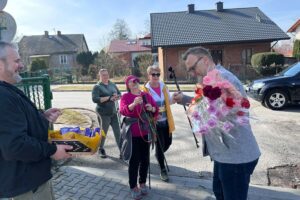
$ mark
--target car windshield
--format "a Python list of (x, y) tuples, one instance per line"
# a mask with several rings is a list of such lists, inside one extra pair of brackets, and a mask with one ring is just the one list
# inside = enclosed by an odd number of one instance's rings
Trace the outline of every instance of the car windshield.
[(282, 71), (279, 75), (284, 76), (293, 76), (300, 72), (300, 62), (297, 62), (299, 63), (294, 63), (296, 64), (292, 65), (286, 69)]

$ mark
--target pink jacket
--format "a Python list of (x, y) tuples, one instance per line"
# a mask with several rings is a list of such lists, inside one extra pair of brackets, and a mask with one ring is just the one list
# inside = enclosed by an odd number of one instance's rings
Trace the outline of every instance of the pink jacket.
[(135, 95), (130, 92), (123, 94), (120, 101), (120, 113), (126, 117), (137, 118), (139, 119), (138, 122), (133, 123), (130, 129), (131, 132), (133, 137), (141, 137), (147, 135), (150, 129), (149, 126), (149, 122), (146, 120), (141, 118), (142, 112), (146, 111), (145, 106), (145, 101), (143, 104), (137, 105), (135, 106), (133, 111), (129, 110), (128, 106), (134, 101), (135, 97), (141, 96), (145, 96), (147, 101), (147, 103), (149, 103), (154, 107), (156, 111), (153, 114), (154, 119), (157, 117), (158, 113), (158, 108), (155, 101), (153, 99), (148, 93), (143, 92), (142, 91), (140, 95)]

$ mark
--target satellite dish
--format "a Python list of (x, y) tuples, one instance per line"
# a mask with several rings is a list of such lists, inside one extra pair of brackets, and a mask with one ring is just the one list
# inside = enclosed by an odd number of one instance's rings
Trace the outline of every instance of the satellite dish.
[(0, 0), (0, 10), (3, 10), (7, 3), (7, 0)]
[(11, 42), (13, 39), (16, 33), (16, 23), (13, 17), (8, 13), (4, 11), (0, 11), (0, 41), (2, 41)]

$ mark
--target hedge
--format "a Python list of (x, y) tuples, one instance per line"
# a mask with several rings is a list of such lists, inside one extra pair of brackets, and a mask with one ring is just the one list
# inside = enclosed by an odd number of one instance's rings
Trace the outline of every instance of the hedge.
[(264, 52), (262, 53), (258, 53), (253, 55), (251, 59), (251, 63), (253, 67), (267, 66), (271, 66), (272, 64), (279, 65), (283, 65), (284, 63), (284, 56), (281, 54), (280, 54), (273, 52)]
[(299, 61), (300, 57), (300, 40), (295, 40), (293, 50), (293, 56), (297, 58)]

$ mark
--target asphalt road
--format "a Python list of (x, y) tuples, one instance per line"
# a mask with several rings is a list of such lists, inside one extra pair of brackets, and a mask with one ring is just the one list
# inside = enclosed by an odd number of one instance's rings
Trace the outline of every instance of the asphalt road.
[[(283, 111), (273, 111), (265, 108), (259, 103), (250, 99), (251, 104), (250, 115), (252, 128), (261, 150), (262, 154), (251, 181), (252, 184), (267, 185), (267, 168), (288, 164), (295, 164), (300, 163), (300, 144), (300, 106), (293, 106)], [(167, 161), (170, 168), (170, 174), (176, 176), (197, 177), (200, 170), (206, 177), (211, 175), (212, 171), (212, 163), (208, 157), (203, 158), (201, 154), (201, 147), (197, 150), (183, 107), (179, 105), (172, 105), (172, 109), (175, 120), (176, 130), (173, 134), (173, 143), (166, 155)], [(109, 129), (108, 138), (106, 142), (106, 151), (109, 156), (107, 159), (102, 159), (97, 155), (83, 157), (74, 159), (68, 164), (73, 165), (91, 166), (101, 168), (116, 169), (127, 169), (127, 165), (118, 159), (118, 151), (116, 147), (111, 129)], [(53, 107), (64, 108), (72, 107), (85, 108), (94, 110), (95, 105), (91, 100), (91, 92), (53, 92)], [(151, 171), (155, 174), (159, 173), (157, 162), (154, 156), (154, 151), (152, 151), (151, 162)], [(201, 138), (198, 138), (200, 146), (201, 144)], [(190, 91), (187, 95), (193, 95)]]

